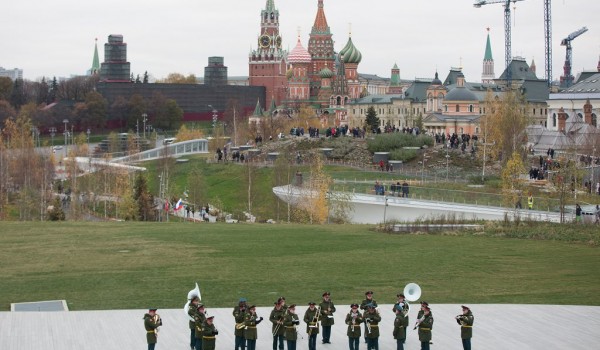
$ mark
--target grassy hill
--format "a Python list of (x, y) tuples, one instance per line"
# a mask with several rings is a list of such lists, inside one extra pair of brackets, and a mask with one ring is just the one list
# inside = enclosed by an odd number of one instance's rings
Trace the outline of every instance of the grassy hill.
[[(0, 307), (7, 311), (11, 302), (66, 299), (71, 310), (144, 308), (150, 305), (162, 308), (180, 308), (196, 281), (200, 284), (203, 299), (210, 308), (232, 306), (242, 296), (259, 305), (268, 306), (279, 296), (285, 295), (290, 303), (303, 303), (319, 299), (323, 291), (328, 290), (337, 304), (359, 302), (367, 289), (374, 290), (376, 301), (390, 304), (407, 283), (416, 281), (423, 289), (422, 299), (434, 303), (527, 303), (600, 305), (600, 297), (597, 292), (600, 287), (600, 253), (597, 246), (556, 241), (510, 238), (490, 227), (480, 234), (456, 233), (441, 235), (400, 235), (375, 232), (367, 225), (334, 225), (308, 226), (304, 225), (157, 223), (122, 222), (102, 223), (68, 222), (59, 223), (19, 222), (3, 222), (0, 237), (0, 273), (3, 277), (0, 293)], [(509, 230), (513, 236), (544, 238), (524, 225)], [(599, 233), (586, 231), (597, 240)]]

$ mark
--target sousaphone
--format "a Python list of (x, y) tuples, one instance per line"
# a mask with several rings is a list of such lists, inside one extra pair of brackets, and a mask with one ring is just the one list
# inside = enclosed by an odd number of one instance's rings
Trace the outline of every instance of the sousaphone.
[(187, 301), (183, 308), (185, 315), (189, 317), (188, 313), (189, 305), (190, 304), (192, 299), (196, 296), (201, 300), (201, 295), (199, 287), (197, 281), (195, 286), (196, 287), (188, 292)]
[(405, 287), (403, 293), (405, 297), (406, 301), (405, 302), (406, 306), (407, 306), (403, 312), (405, 316), (409, 313), (410, 309), (410, 305), (407, 301), (413, 302), (418, 300), (420, 297), (422, 292), (420, 287), (418, 284), (414, 283), (408, 283)]

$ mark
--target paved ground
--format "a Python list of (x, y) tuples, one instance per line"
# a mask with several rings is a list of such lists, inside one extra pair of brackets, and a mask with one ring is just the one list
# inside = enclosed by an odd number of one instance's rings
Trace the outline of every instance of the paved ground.
[[(517, 349), (521, 350), (536, 349), (600, 349), (600, 307), (536, 305), (470, 305), (475, 316), (473, 349), (498, 350)], [(146, 349), (142, 317), (146, 310), (108, 310), (104, 311), (37, 312), (0, 312), (0, 349), (7, 350), (51, 349), (62, 350), (71, 349), (104, 350)], [(434, 320), (432, 349), (449, 350), (461, 350), (460, 329), (453, 318), (461, 312), (460, 305), (432, 305)], [(189, 350), (189, 333), (186, 317), (182, 309), (158, 310), (164, 324), (160, 330), (157, 350)], [(217, 349), (234, 349), (233, 336), (234, 321), (231, 314), (232, 308), (222, 309), (208, 309), (208, 314), (215, 316), (215, 324), (220, 332), (217, 338)], [(338, 306), (332, 333), (331, 344), (321, 345), (319, 336), (317, 348), (335, 350), (348, 348), (344, 318), (349, 309), (348, 305)], [(391, 311), (392, 305), (379, 305), (382, 318), (381, 326), (380, 349), (396, 349), (392, 335), (392, 325), (394, 316)], [(266, 320), (259, 327), (258, 350), (268, 350), (272, 348), (271, 326)], [(420, 349), (417, 333), (410, 328), (405, 350)], [(298, 330), (305, 338), (298, 341), (298, 349), (307, 349), (305, 326)], [(258, 308), (258, 315), (268, 318), (271, 308)], [(414, 324), (417, 308), (413, 307), (410, 314), (410, 325)], [(296, 308), (302, 319), (306, 305)], [(360, 349), (366, 349), (366, 345), (361, 342)]]

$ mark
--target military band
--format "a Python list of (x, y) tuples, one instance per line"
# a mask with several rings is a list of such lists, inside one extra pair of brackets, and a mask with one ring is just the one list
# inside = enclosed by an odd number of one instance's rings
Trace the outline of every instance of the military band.
[(363, 321), (362, 315), (359, 310), (359, 304), (352, 304), (350, 312), (346, 316), (345, 322), (347, 326), (347, 332), (349, 347), (350, 350), (359, 350), (359, 345), (361, 333), (361, 325)]
[(457, 322), (461, 327), (461, 337), (463, 348), (463, 350), (471, 350), (472, 329), (474, 321), (474, 317), (469, 307), (462, 305), (462, 314), (456, 317)]
[(154, 350), (157, 342), (158, 328), (162, 325), (162, 321), (159, 315), (156, 313), (157, 309), (155, 308), (150, 308), (148, 312), (143, 317), (144, 321), (144, 325), (146, 332), (146, 337), (148, 346), (148, 350)]
[(408, 327), (409, 321), (409, 316), (408, 316), (410, 308), (408, 303), (404, 294), (398, 292), (397, 297), (397, 302), (395, 303), (392, 311), (396, 314), (396, 318), (397, 316), (397, 310), (399, 309), (401, 310), (401, 314), (404, 319), (402, 323), (404, 324), (404, 337), (399, 339), (403, 342), (402, 343), (404, 344), (406, 340), (406, 328)]
[(281, 297), (277, 301), (272, 311), (271, 311), (269, 319), (272, 323), (273, 345), (273, 350), (283, 350), (284, 346), (283, 339), (284, 341), (285, 328), (283, 325), (284, 319), (287, 314), (287, 309), (284, 307), (285, 303), (285, 298)]
[(202, 340), (203, 334), (203, 328), (206, 321), (205, 309), (204, 304), (198, 302), (197, 307), (197, 312), (194, 317), (195, 337), (196, 338), (195, 343), (195, 350), (203, 350), (203, 344)]
[(244, 336), (244, 330), (245, 328), (244, 323), (247, 305), (247, 300), (244, 298), (240, 298), (237, 306), (234, 307), (232, 314), (234, 318), (235, 322), (234, 337), (235, 335), (235, 350), (246, 350), (246, 342)]
[(333, 303), (330, 298), (330, 292), (324, 292), (322, 296), (323, 298), (322, 302), (318, 305), (321, 311), (322, 338), (322, 344), (330, 344), (331, 328), (334, 323), (334, 317), (333, 315), (336, 309)]
[(303, 319), (306, 324), (306, 331), (308, 335), (308, 346), (309, 350), (316, 350), (316, 343), (317, 335), (319, 331), (320, 310), (316, 308), (316, 302), (310, 302), (309, 307), (306, 311)]
[(408, 318), (404, 314), (404, 310), (402, 305), (398, 305), (394, 307), (396, 316), (394, 322), (393, 336), (396, 341), (397, 347), (396, 345), (396, 350), (404, 350), (404, 345), (406, 338), (406, 328), (408, 325)]
[[(367, 310), (367, 305), (369, 304), (374, 305), (375, 309), (376, 308), (378, 307), (377, 303), (373, 298), (373, 291), (368, 291), (366, 292), (365, 293), (365, 299), (361, 302), (360, 309), (364, 312), (368, 311)], [(365, 343), (367, 343), (367, 327), (365, 323), (364, 330), (365, 334), (364, 339), (365, 339)]]
[(378, 341), (380, 335), (379, 328), (379, 322), (381, 321), (381, 317), (374, 304), (369, 303), (366, 306), (367, 311), (364, 313), (363, 317), (366, 329), (367, 350), (379, 350)]
[(257, 326), (263, 319), (263, 317), (258, 317), (256, 313), (256, 306), (252, 305), (248, 310), (245, 316), (244, 324), (245, 328), (244, 337), (246, 341), (247, 350), (256, 350), (257, 330)]
[(432, 329), (434, 320), (430, 309), (428, 305), (422, 305), (422, 316), (418, 318), (417, 322), (418, 332), (419, 339), (421, 343), (421, 350), (430, 350), (430, 343), (432, 339)]
[(193, 350), (197, 347), (195, 347), (196, 342), (195, 329), (195, 320), (198, 313), (198, 305), (200, 301), (199, 297), (198, 296), (194, 296), (190, 302), (188, 309), (189, 322), (190, 334), (190, 349)]
[(213, 323), (214, 316), (207, 317), (202, 330), (202, 350), (215, 350), (216, 339), (216, 335), (218, 335), (218, 331)]
[(287, 350), (296, 350), (296, 346), (298, 335), (297, 327), (300, 323), (299, 318), (295, 311), (296, 305), (292, 304), (287, 308), (287, 312), (284, 318), (283, 326), (285, 327), (285, 337), (287, 345)]

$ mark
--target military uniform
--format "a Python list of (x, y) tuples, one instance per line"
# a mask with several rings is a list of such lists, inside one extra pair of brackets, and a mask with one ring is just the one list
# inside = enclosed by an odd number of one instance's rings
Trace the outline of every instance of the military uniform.
[(198, 312), (196, 316), (195, 317), (194, 328), (195, 326), (195, 339), (196, 337), (195, 346), (195, 350), (203, 350), (203, 343), (202, 339), (203, 335), (203, 328), (206, 321), (206, 316), (202, 309), (205, 307), (201, 304), (199, 304), (198, 308)]
[(192, 350), (195, 349), (196, 338), (195, 335), (195, 319), (198, 313), (198, 304), (195, 300), (199, 300), (196, 296), (189, 305), (188, 308), (189, 323), (190, 335), (190, 347)]
[(234, 307), (232, 314), (234, 318), (235, 322), (234, 337), (235, 335), (235, 350), (245, 350), (246, 346), (244, 335), (244, 322), (246, 310), (246, 299), (241, 298), (239, 302), (238, 306)]
[(421, 343), (421, 350), (430, 350), (430, 343), (432, 339), (432, 328), (434, 320), (432, 314), (430, 313), (427, 315), (423, 312), (422, 320), (420, 322), (418, 326), (418, 333), (419, 339)]
[[(372, 298), (373, 292), (368, 290), (365, 294), (365, 299), (361, 302), (360, 309), (364, 312), (368, 311), (367, 310), (367, 306), (368, 304), (372, 304), (376, 309), (378, 307), (377, 302), (373, 299)], [(367, 330), (367, 329), (366, 324), (364, 329), (365, 331), (365, 342), (367, 342), (367, 336), (366, 338)]]
[(364, 313), (363, 317), (365, 324), (366, 331), (365, 335), (367, 342), (367, 350), (378, 350), (378, 339), (380, 335), (378, 323), (381, 321), (381, 317), (373, 305), (369, 304), (368, 303), (367, 308), (368, 311)]
[(316, 308), (310, 309), (311, 304), (314, 307), (317, 303), (312, 302), (309, 303), (309, 307), (306, 311), (303, 319), (307, 326), (306, 330), (308, 335), (309, 350), (316, 350), (316, 339), (319, 332), (319, 323), (320, 311)]
[(358, 310), (358, 304), (351, 304), (351, 311), (346, 315), (345, 322), (348, 326), (347, 331), (347, 335), (349, 339), (349, 350), (358, 350), (359, 345), (359, 341), (361, 334), (361, 328), (360, 324), (363, 322), (363, 318), (361, 314)]
[(285, 328), (283, 324), (284, 319), (287, 313), (287, 309), (284, 309), (279, 301), (274, 305), (276, 305), (271, 312), (269, 319), (272, 323), (273, 345), (273, 350), (277, 350), (277, 346), (280, 350), (284, 350), (283, 340), (285, 332)]
[(325, 345), (325, 343), (330, 343), (331, 327), (334, 323), (334, 318), (333, 314), (336, 310), (333, 302), (329, 299), (330, 293), (326, 291), (323, 295), (323, 301), (319, 305), (320, 310), (321, 314), (320, 318), (323, 331), (322, 336), (322, 341)]
[(211, 315), (203, 325), (202, 330), (202, 350), (215, 350), (216, 336), (218, 332), (213, 323), (208, 321), (213, 319), (215, 317)]
[(463, 314), (458, 316), (457, 317), (457, 322), (461, 327), (461, 338), (464, 350), (471, 350), (472, 329), (474, 321), (474, 317), (470, 309), (466, 306), (462, 306), (463, 310)]
[(404, 318), (404, 338), (402, 339), (402, 343), (405, 343), (406, 337), (406, 328), (408, 327), (409, 321), (409, 312), (410, 308), (408, 303), (405, 299), (405, 297), (402, 293), (397, 295), (398, 299), (398, 302), (394, 304), (393, 310), (392, 310), (395, 314), (397, 308), (400, 307)]
[(255, 350), (256, 346), (257, 330), (256, 326), (262, 321), (262, 317), (258, 318), (255, 312), (255, 306), (253, 305), (245, 315), (244, 324), (245, 326), (244, 337), (247, 343), (247, 350)]
[(158, 327), (162, 325), (162, 322), (159, 316), (155, 314), (156, 309), (150, 309), (148, 313), (145, 314), (143, 318), (144, 320), (144, 326), (146, 330), (146, 335), (148, 346), (148, 350), (154, 350), (157, 340)]
[(397, 307), (396, 316), (394, 323), (393, 335), (397, 345), (397, 350), (404, 350), (404, 344), (406, 337), (406, 328), (408, 325), (408, 319), (404, 315), (402, 306)]
[(284, 318), (283, 326), (285, 329), (285, 335), (287, 346), (287, 350), (296, 350), (297, 334), (297, 327), (300, 323), (298, 315), (295, 312), (295, 305), (291, 305), (288, 310)]

